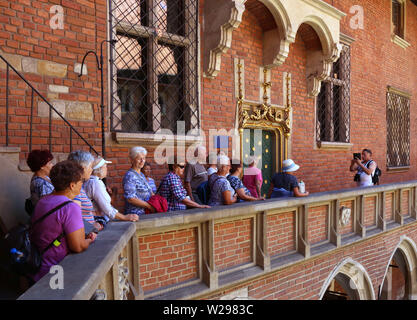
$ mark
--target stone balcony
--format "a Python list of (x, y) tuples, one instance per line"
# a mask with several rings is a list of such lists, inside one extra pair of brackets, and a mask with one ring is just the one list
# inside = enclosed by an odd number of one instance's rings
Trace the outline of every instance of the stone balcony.
[[(273, 292), (274, 298), (293, 299), (320, 299), (320, 290), (333, 270), (336, 259), (355, 259), (361, 262), (369, 273), (371, 281), (364, 289), (371, 300), (377, 296), (379, 282), (383, 279), (385, 267), (372, 265), (377, 261), (371, 254), (390, 255), (396, 243), (405, 237), (417, 240), (416, 218), (417, 180), (401, 183), (313, 194), (305, 198), (293, 198), (223, 206), (209, 209), (142, 216), (138, 223), (113, 222), (86, 252), (66, 257), (61, 264), (65, 273), (63, 290), (52, 290), (49, 285), (54, 274), (48, 274), (24, 294), (19, 299), (87, 299), (104, 297), (108, 299), (214, 299), (246, 287), (250, 288), (247, 298), (268, 299), (267, 289)], [(409, 297), (416, 297), (417, 283), (412, 285)], [(262, 280), (261, 289), (255, 289)]]

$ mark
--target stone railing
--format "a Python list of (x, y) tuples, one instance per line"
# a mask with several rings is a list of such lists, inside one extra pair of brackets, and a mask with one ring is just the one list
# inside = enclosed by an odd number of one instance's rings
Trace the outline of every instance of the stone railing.
[(137, 240), (135, 236), (135, 227), (133, 223), (117, 222), (108, 224), (106, 230), (101, 232), (94, 243), (85, 252), (67, 256), (59, 265), (63, 268), (56, 269), (51, 273), (46, 275), (22, 295), (19, 300), (35, 299), (50, 300), (68, 300), (72, 299), (79, 300), (86, 300), (93, 299), (102, 300), (106, 299), (111, 300), (138, 299), (141, 294), (137, 291), (139, 287), (138, 278), (138, 253)]
[[(82, 254), (70, 255), (60, 264), (65, 272), (64, 290), (51, 290), (52, 275), (47, 275), (23, 295), (19, 299), (79, 299), (104, 298), (104, 292), (107, 299), (120, 299), (124, 296), (122, 287), (129, 291), (127, 298), (146, 299), (198, 299), (272, 273), (298, 262), (393, 231), (405, 225), (409, 226), (416, 222), (417, 180), (401, 183), (313, 194), (305, 198), (293, 198), (246, 203), (200, 210), (141, 216), (140, 221), (135, 223), (111, 223), (106, 231), (100, 234), (95, 244)], [(127, 259), (124, 267), (119, 266), (123, 258)], [(127, 279), (124, 275), (126, 267), (128, 272)]]

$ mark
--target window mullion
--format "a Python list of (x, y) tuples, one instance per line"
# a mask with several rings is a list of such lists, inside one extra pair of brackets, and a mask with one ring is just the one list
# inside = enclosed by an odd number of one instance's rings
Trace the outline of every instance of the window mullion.
[[(151, 32), (149, 35), (148, 52), (148, 101), (147, 105), (149, 106), (151, 112), (148, 112), (148, 123), (152, 125), (152, 131), (154, 132), (158, 131), (161, 127), (161, 111), (160, 107), (158, 103), (158, 87), (157, 64), (157, 60), (158, 40), (157, 36), (155, 32)], [(148, 0), (149, 16), (149, 25), (152, 29), (156, 30), (157, 19), (155, 7), (158, 5), (157, 0)]]

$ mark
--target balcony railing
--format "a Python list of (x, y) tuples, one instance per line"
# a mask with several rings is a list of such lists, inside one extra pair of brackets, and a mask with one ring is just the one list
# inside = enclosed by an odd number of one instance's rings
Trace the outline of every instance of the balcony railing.
[(47, 275), (24, 294), (20, 299), (88, 299), (102, 295), (105, 290), (107, 299), (120, 299), (123, 295), (118, 293), (121, 287), (118, 283), (121, 257), (127, 258), (128, 278), (132, 292), (126, 297), (144, 299), (195, 299), (205, 297), (224, 288), (229, 288), (257, 278), (318, 255), (330, 253), (335, 249), (365, 241), (403, 227), (412, 225), (416, 222), (417, 194), (417, 180), (401, 183), (313, 194), (305, 198), (292, 198), (239, 204), (208, 209), (142, 216), (136, 224), (136, 232), (133, 223), (111, 223), (108, 229), (100, 234), (97, 241), (86, 252), (65, 258), (61, 264), (65, 272), (65, 289), (52, 291), (49, 284), (52, 275)]

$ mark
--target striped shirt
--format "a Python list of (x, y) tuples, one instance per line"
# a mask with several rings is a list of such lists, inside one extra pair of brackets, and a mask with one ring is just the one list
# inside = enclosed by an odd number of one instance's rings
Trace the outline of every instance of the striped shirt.
[(94, 209), (93, 205), (91, 201), (88, 197), (83, 187), (82, 186), (80, 194), (75, 197), (74, 200), (81, 202), (81, 204), (82, 218), (86, 221), (92, 224), (95, 222), (94, 217)]

